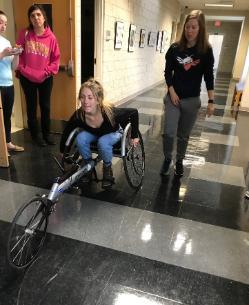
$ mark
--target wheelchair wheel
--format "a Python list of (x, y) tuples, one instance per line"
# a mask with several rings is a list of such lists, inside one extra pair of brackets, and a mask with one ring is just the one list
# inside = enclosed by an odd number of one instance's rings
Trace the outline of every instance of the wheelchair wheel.
[(83, 157), (81, 157), (75, 142), (75, 137), (73, 140), (72, 138), (72, 142), (70, 146), (71, 147), (66, 147), (64, 153), (63, 152), (62, 165), (62, 166), (65, 171), (67, 167), (68, 168), (69, 165), (72, 165), (80, 162), (82, 158)]
[(126, 155), (123, 159), (124, 168), (126, 176), (128, 182), (131, 187), (137, 189), (141, 187), (143, 181), (145, 169), (145, 157), (143, 141), (142, 137), (140, 131), (138, 134), (139, 140), (139, 144), (135, 147), (131, 145), (131, 141), (130, 134), (128, 134), (126, 141)]
[(48, 222), (48, 212), (43, 198), (39, 197), (33, 199), (29, 202), (21, 207), (14, 218), (11, 227), (8, 240), (7, 251), (7, 255), (10, 265), (14, 267), (19, 269), (27, 267), (30, 264), (37, 258), (40, 251), (44, 243), (45, 239)]

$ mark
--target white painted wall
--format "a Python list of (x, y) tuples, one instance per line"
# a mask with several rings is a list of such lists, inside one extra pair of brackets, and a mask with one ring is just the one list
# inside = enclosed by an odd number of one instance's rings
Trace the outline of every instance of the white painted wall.
[[(147, 88), (164, 80), (165, 53), (156, 52), (156, 47), (148, 47), (147, 42), (145, 48), (139, 48), (139, 38), (141, 29), (146, 29), (146, 43), (148, 36), (148, 32), (153, 31), (157, 32), (164, 30), (168, 31), (169, 37), (171, 36), (172, 26), (172, 21), (179, 20), (180, 14), (180, 7), (178, 2), (173, 0), (106, 0), (104, 12), (104, 30), (102, 80), (106, 93), (106, 99), (116, 103), (127, 99)], [(115, 22), (120, 21), (124, 22), (124, 32), (123, 45), (121, 50), (114, 50)], [(134, 52), (128, 52), (128, 41), (130, 24), (136, 24), (135, 48)], [(109, 30), (111, 34), (108, 41), (106, 35)]]

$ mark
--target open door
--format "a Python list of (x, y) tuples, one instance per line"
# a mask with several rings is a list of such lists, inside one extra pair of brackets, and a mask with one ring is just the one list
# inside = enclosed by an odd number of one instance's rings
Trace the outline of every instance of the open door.
[[(52, 26), (53, 31), (58, 40), (61, 54), (60, 67), (60, 71), (54, 78), (54, 82), (51, 100), (51, 116), (52, 122), (51, 127), (52, 131), (60, 131), (58, 130), (54, 130), (58, 125), (53, 123), (59, 120), (67, 120), (76, 109), (76, 79), (74, 71), (75, 55), (75, 18), (74, 14), (75, 10), (75, 0), (62, 0), (58, 1), (54, 0), (48, 0), (44, 1), (38, 0), (34, 3), (41, 4), (45, 4), (44, 8), (48, 13), (49, 22)], [(13, 0), (13, 6), (16, 31), (16, 38), (20, 30), (28, 26), (28, 19), (27, 14), (28, 8), (35, 2), (31, 0)], [(22, 105), (24, 114), (26, 114), (26, 108), (24, 96), (22, 94)]]

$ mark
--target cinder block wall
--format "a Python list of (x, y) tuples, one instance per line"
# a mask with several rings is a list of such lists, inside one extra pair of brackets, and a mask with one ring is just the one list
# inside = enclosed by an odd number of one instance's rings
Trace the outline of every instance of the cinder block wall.
[[(115, 103), (125, 100), (153, 85), (158, 83), (164, 79), (163, 75), (165, 63), (165, 52), (156, 51), (156, 46), (150, 48), (147, 43), (148, 35), (150, 31), (156, 32), (166, 30), (171, 38), (172, 26), (172, 21), (179, 21), (180, 15), (180, 7), (178, 2), (173, 0), (105, 0), (104, 28), (103, 69), (102, 77), (107, 99)], [(114, 49), (115, 29), (115, 21), (122, 21), (124, 24), (124, 33), (122, 49), (118, 50)], [(135, 46), (134, 52), (128, 52), (128, 41), (130, 24), (136, 25)], [(146, 29), (146, 44), (144, 48), (139, 48), (140, 29)], [(110, 35), (108, 40), (107, 34), (109, 30)], [(168, 43), (166, 51), (169, 45)]]

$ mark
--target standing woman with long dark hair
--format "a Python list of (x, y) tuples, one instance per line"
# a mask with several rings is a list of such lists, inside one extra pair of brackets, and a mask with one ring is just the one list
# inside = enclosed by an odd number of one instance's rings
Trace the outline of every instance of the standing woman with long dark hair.
[[(53, 76), (58, 73), (59, 67), (60, 53), (56, 37), (55, 36), (48, 25), (46, 14), (42, 6), (34, 3), (28, 10), (29, 27), (21, 31), (18, 39), (17, 44), (22, 46), (24, 50), (20, 58), (18, 69), (20, 76), (20, 82), (23, 89), (26, 100), (27, 108), (28, 125), (33, 142), (39, 146), (54, 145), (54, 141), (50, 135), (50, 102), (53, 83)], [(41, 114), (41, 126), (42, 136), (40, 138), (37, 117), (37, 103), (38, 95)]]
[(214, 76), (213, 72), (214, 58), (212, 48), (208, 41), (205, 22), (205, 17), (201, 10), (193, 10), (186, 18), (180, 40), (172, 44), (166, 54), (165, 78), (168, 89), (168, 91), (164, 98), (165, 108), (164, 152), (165, 158), (161, 170), (161, 175), (168, 175), (172, 164), (172, 155), (175, 137), (177, 137), (177, 147), (175, 167), (175, 175), (182, 176), (184, 171), (183, 164), (190, 134), (195, 123), (199, 109), (201, 105), (200, 95), (202, 78), (204, 75), (208, 97), (207, 116), (213, 115), (214, 107), (213, 103), (214, 95)]

